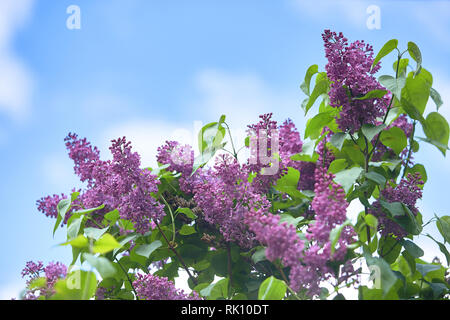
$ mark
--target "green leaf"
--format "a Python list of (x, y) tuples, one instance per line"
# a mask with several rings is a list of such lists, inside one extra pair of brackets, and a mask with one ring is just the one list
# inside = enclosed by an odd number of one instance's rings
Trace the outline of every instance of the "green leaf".
[(201, 167), (202, 167), (211, 159), (212, 159), (217, 151), (223, 148), (223, 146), (227, 143), (224, 143), (217, 146), (212, 146), (205, 149), (199, 156), (195, 157), (193, 166), (193, 170), (191, 174), (191, 176)]
[(312, 118), (308, 120), (305, 131), (305, 133), (304, 137), (306, 138), (310, 137), (312, 139), (316, 139), (320, 136), (322, 129), (335, 119), (335, 113), (333, 112), (323, 112), (318, 114)]
[(406, 148), (407, 144), (407, 138), (403, 130), (398, 127), (393, 127), (388, 130), (384, 131), (380, 134), (380, 141), (386, 146), (390, 148), (397, 154), (398, 154)]
[(89, 272), (80, 270), (76, 270), (71, 272), (67, 275), (65, 279), (62, 279), (56, 282), (54, 286), (55, 294), (50, 298), (53, 300), (88, 300), (95, 294), (97, 286), (97, 280), (94, 272)]
[(378, 219), (374, 216), (371, 214), (366, 214), (368, 215), (364, 215), (364, 220), (367, 225), (375, 230), (377, 230), (378, 224)]
[(286, 293), (287, 287), (284, 281), (275, 278), (275, 277), (271, 276), (263, 281), (260, 286), (259, 288), (258, 295), (258, 300), (282, 300), (284, 297)]
[(55, 233), (57, 228), (58, 228), (62, 221), (64, 221), (66, 213), (69, 211), (71, 204), (71, 199), (65, 198), (67, 199), (64, 199), (60, 200), (57, 206), (57, 210), (58, 214), (57, 217), (53, 230), (53, 236)]
[(226, 278), (215, 283), (211, 284), (199, 292), (201, 296), (206, 297), (210, 300), (214, 300), (220, 298), (227, 298), (228, 296), (228, 286), (229, 280), (230, 279)]
[(392, 270), (389, 265), (384, 259), (376, 257), (372, 257), (366, 254), (365, 256), (368, 267), (373, 266), (372, 268), (377, 268), (380, 277), (381, 287), (384, 296), (386, 295), (394, 285), (398, 279), (394, 272)]
[(103, 254), (111, 251), (115, 249), (120, 247), (120, 245), (114, 237), (110, 234), (106, 232), (103, 236), (96, 241), (92, 249), (94, 253), (99, 253)]
[(384, 57), (397, 48), (398, 44), (398, 40), (396, 39), (392, 39), (388, 41), (387, 41), (380, 50), (375, 58), (371, 67), (371, 69), (375, 66), (376, 66), (379, 61)]
[(101, 256), (97, 257), (89, 253), (84, 253), (83, 256), (87, 262), (99, 272), (103, 279), (114, 277), (116, 273), (116, 269), (110, 261), (106, 258)]
[(67, 239), (73, 239), (77, 237), (80, 231), (81, 227), (82, 226), (84, 217), (82, 216), (77, 217), (74, 213), (68, 221), (67, 224), (68, 225), (67, 230)]
[(386, 178), (380, 174), (373, 171), (372, 171), (365, 173), (365, 177), (370, 180), (381, 186), (384, 186), (386, 182)]
[(119, 211), (116, 209), (111, 211), (106, 214), (105, 214), (104, 218), (109, 221), (110, 225), (112, 225), (116, 223), (119, 220), (120, 216)]
[(305, 75), (304, 81), (300, 86), (300, 87), (305, 94), (309, 96), (310, 94), (310, 83), (311, 79), (314, 74), (318, 73), (318, 65), (314, 64), (309, 67)]
[(80, 194), (81, 193), (76, 191), (72, 193), (71, 196), (71, 202), (75, 201), (78, 197)]
[(126, 235), (124, 238), (119, 241), (120, 247), (113, 250), (113, 256), (117, 255), (116, 254), (120, 249), (121, 248), (129, 242), (137, 238), (139, 236), (136, 234), (131, 233), (131, 234)]
[(342, 152), (345, 154), (347, 162), (350, 164), (356, 164), (362, 167), (363, 167), (365, 163), (365, 159), (358, 145), (356, 145), (352, 142), (348, 140), (346, 140), (342, 149)]
[(61, 246), (70, 245), (73, 247), (79, 248), (83, 248), (87, 246), (88, 244), (88, 239), (82, 235), (77, 236), (77, 237), (66, 242), (61, 244)]
[(369, 162), (369, 165), (375, 167), (383, 167), (387, 168), (392, 171), (394, 171), (396, 168), (401, 162), (402, 161), (398, 159), (395, 159), (391, 160), (376, 162)]
[(402, 206), (404, 210), (405, 214), (404, 216), (400, 216), (394, 217), (394, 219), (404, 230), (413, 235), (419, 235), (422, 230), (422, 227), (419, 223), (414, 215), (411, 211), (406, 205), (402, 203)]
[(407, 239), (402, 239), (401, 242), (403, 246), (408, 253), (415, 258), (419, 258), (423, 256), (424, 255), (424, 251), (418, 246), (413, 242)]
[(402, 247), (399, 241), (395, 239), (391, 236), (387, 235), (388, 236), (384, 236), (380, 237), (379, 245), (378, 248), (378, 252), (380, 256), (381, 257), (388, 263), (390, 264), (394, 263), (399, 255), (402, 248)]
[(417, 263), (416, 266), (417, 271), (424, 277), (426, 277), (427, 274), (433, 271), (435, 271), (441, 269), (442, 267), (441, 265), (427, 264), (425, 264)]
[(348, 165), (346, 159), (337, 159), (332, 162), (331, 163), (328, 169), (328, 172), (335, 174), (345, 169)]
[(73, 212), (75, 213), (73, 214), (77, 214), (77, 213), (82, 215), (89, 214), (98, 210), (100, 210), (104, 208), (106, 206), (103, 204), (99, 206), (94, 208), (85, 209)]
[(288, 167), (288, 169), (287, 173), (277, 180), (276, 185), (277, 187), (284, 186), (293, 186), (297, 187), (300, 176), (300, 171), (291, 167)]
[(196, 233), (195, 227), (187, 225), (183, 225), (179, 232), (182, 235), (190, 235)]
[(387, 202), (383, 200), (380, 199), (379, 201), (383, 208), (387, 210), (389, 214), (393, 217), (400, 216), (404, 216), (405, 214), (403, 207), (401, 202)]
[(408, 42), (408, 51), (412, 59), (416, 61), (417, 65), (416, 69), (415, 74), (418, 74), (421, 70), (422, 60), (422, 56), (420, 51), (417, 45), (413, 42)]
[(433, 140), (427, 138), (417, 137), (417, 139), (428, 143), (433, 145), (437, 147), (438, 149), (443, 150), (450, 150), (450, 148), (448, 146), (441, 143), (437, 141)]
[(198, 218), (197, 215), (194, 214), (190, 208), (178, 208), (176, 211), (177, 214), (178, 212), (182, 213), (188, 217), (189, 218), (193, 220), (197, 219)]
[(395, 78), (389, 75), (383, 75), (379, 77), (379, 82), (387, 89), (393, 93), (393, 95), (397, 97), (401, 97), (402, 90), (405, 86), (407, 80), (403, 77)]
[(256, 251), (255, 252), (252, 256), (252, 259), (255, 264), (262, 261), (267, 259), (265, 253), (266, 249), (264, 246)]
[(443, 154), (445, 156), (449, 139), (449, 126), (447, 120), (443, 116), (436, 112), (431, 112), (426, 118), (425, 123), (422, 123), (424, 131), (428, 139), (438, 142), (446, 148), (438, 147)]
[(202, 155), (207, 148), (218, 148), (220, 145), (226, 134), (226, 130), (222, 125), (224, 122), (224, 116), (222, 116), (219, 122), (213, 122), (205, 125), (200, 131), (198, 135), (198, 140), (199, 150)]
[(300, 217), (302, 216), (296, 218), (289, 214), (281, 214), (280, 216), (280, 220), (279, 222), (280, 224), (285, 222), (289, 225), (292, 225), (296, 227), (300, 221), (304, 220), (304, 217)]
[(340, 132), (336, 132), (338, 133), (333, 134), (331, 138), (330, 137), (330, 142), (333, 146), (339, 150), (341, 150), (345, 140), (349, 138), (349, 137), (348, 133)]
[(386, 90), (375, 89), (370, 91), (363, 96), (361, 97), (356, 97), (353, 99), (358, 100), (365, 100), (377, 98), (382, 98), (389, 92)]
[(157, 240), (156, 240), (149, 244), (142, 244), (138, 246), (135, 250), (135, 253), (139, 255), (144, 257), (149, 258), (152, 253), (153, 252), (157, 249), (162, 246), (162, 245), (161, 241)]
[(108, 229), (110, 227), (107, 227), (102, 229), (94, 228), (85, 228), (84, 230), (84, 234), (89, 238), (93, 238), (94, 240), (98, 240)]
[(29, 285), (27, 287), (32, 290), (34, 289), (45, 288), (47, 285), (47, 278), (45, 277), (39, 277), (30, 281)]
[(205, 270), (210, 267), (211, 263), (207, 260), (203, 260), (193, 265), (193, 268), (197, 271), (201, 271)]
[(327, 78), (327, 76), (325, 72), (320, 72), (319, 74), (318, 72), (316, 79), (315, 86), (305, 106), (304, 105), (305, 115), (306, 115), (309, 110), (313, 105), (319, 96), (328, 92), (329, 82)]
[(346, 193), (350, 190), (363, 171), (363, 169), (359, 167), (353, 167), (353, 168), (345, 170), (338, 172), (335, 176), (334, 181), (342, 186)]
[(414, 274), (416, 271), (416, 261), (414, 257), (410, 254), (409, 255), (408, 251), (404, 250), (402, 253), (403, 258), (404, 258), (408, 265), (410, 269), (411, 274)]
[(411, 72), (406, 79), (405, 85), (401, 93), (401, 98), (400, 100), (402, 107), (408, 114), (412, 118), (418, 120), (422, 122), (423, 118), (423, 114), (425, 110), (428, 100), (430, 96), (430, 92), (433, 81), (432, 75), (426, 69), (422, 69), (421, 73), (414, 77)]
[(443, 237), (445, 242), (450, 243), (450, 216), (445, 216), (439, 217), (435, 216), (437, 217), (436, 225), (440, 233)]
[(372, 124), (364, 124), (361, 128), (362, 132), (367, 139), (369, 140), (367, 141), (372, 141), (374, 137), (380, 133), (380, 132), (386, 128), (386, 126), (387, 125), (383, 124), (376, 126)]
[(441, 97), (438, 91), (433, 88), (430, 88), (430, 96), (435, 103), (438, 111), (443, 104), (443, 102)]

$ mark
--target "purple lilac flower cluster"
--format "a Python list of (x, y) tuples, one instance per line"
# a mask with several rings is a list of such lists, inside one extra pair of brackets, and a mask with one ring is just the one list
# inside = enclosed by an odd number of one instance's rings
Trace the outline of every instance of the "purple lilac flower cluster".
[(258, 192), (266, 192), (281, 176), (287, 172), (287, 168), (291, 167), (300, 171), (300, 178), (298, 186), (298, 190), (312, 190), (314, 187), (314, 175), (315, 163), (311, 162), (297, 161), (290, 160), (292, 156), (302, 151), (303, 143), (297, 130), (294, 123), (289, 119), (285, 121), (282, 125), (278, 126), (276, 121), (272, 120), (272, 113), (260, 115), (260, 122), (249, 126), (248, 134), (252, 137), (256, 138), (257, 143), (256, 147), (251, 152), (249, 161), (247, 165), (250, 172), (260, 173), (266, 166), (260, 158), (260, 154), (254, 154), (261, 149), (260, 140), (261, 135), (267, 136), (267, 157), (277, 156), (272, 154), (271, 143), (272, 134), (277, 131), (279, 142), (279, 169), (276, 175), (266, 175), (258, 174), (253, 180), (253, 184)]
[(229, 155), (220, 155), (216, 160), (215, 166), (195, 185), (194, 192), (194, 199), (203, 212), (205, 221), (218, 226), (225, 240), (235, 242), (243, 248), (250, 248), (254, 242), (254, 234), (249, 231), (247, 226), (243, 223), (246, 213), (261, 208), (266, 211), (270, 204), (263, 194), (258, 193), (249, 181), (249, 173), (244, 166), (240, 165), (237, 160)]
[(294, 290), (298, 291), (303, 283), (303, 278), (300, 283), (297, 276), (298, 274), (298, 268), (301, 267), (300, 261), (304, 247), (304, 241), (301, 240), (297, 234), (296, 227), (286, 222), (280, 223), (280, 216), (269, 213), (267, 214), (261, 211), (257, 211), (253, 212), (249, 212), (246, 216), (246, 222), (255, 234), (258, 241), (267, 247), (265, 253), (268, 260), (273, 262), (278, 259), (280, 259), (284, 266), (291, 268), (290, 277), (290, 285)]
[[(347, 218), (346, 213), (348, 203), (345, 198), (345, 193), (341, 186), (333, 182), (334, 175), (327, 173), (326, 167), (317, 167), (315, 173), (315, 178), (316, 182), (314, 191), (316, 195), (312, 201), (311, 206), (315, 214), (315, 222), (308, 227), (306, 236), (309, 241), (308, 247), (304, 250), (302, 259), (303, 263), (294, 270), (297, 283), (311, 295), (317, 295), (320, 291), (320, 282), (326, 280), (331, 276), (332, 272), (328, 264), (329, 261), (336, 261), (345, 262), (347, 250), (347, 246), (355, 241), (354, 236), (354, 230), (349, 226), (344, 227), (332, 253), (332, 245), (330, 239), (330, 233), (336, 227), (343, 224)], [(352, 264), (346, 263), (346, 268), (341, 275), (341, 281), (344, 281), (346, 276), (351, 274), (348, 269), (352, 269)]]
[[(256, 235), (256, 239), (266, 246), (266, 258), (272, 262), (279, 258), (285, 267), (290, 267), (289, 279), (291, 288), (296, 291), (303, 289), (311, 296), (319, 294), (321, 281), (325, 280), (330, 276), (332, 271), (328, 265), (330, 260), (345, 262), (345, 256), (347, 252), (347, 246), (354, 241), (354, 230), (350, 227), (344, 227), (333, 254), (331, 252), (330, 232), (334, 228), (344, 223), (346, 219), (346, 211), (348, 204), (345, 198), (345, 193), (341, 187), (332, 181), (333, 175), (327, 173), (326, 168), (318, 167), (315, 172), (315, 190), (316, 195), (311, 206), (315, 213), (315, 223), (308, 228), (306, 237), (309, 241), (308, 245), (298, 237), (295, 227), (284, 222), (280, 224), (280, 216), (257, 211), (247, 214), (245, 221)], [(345, 275), (350, 274), (351, 264), (346, 264)]]
[(55, 218), (58, 216), (57, 207), (58, 203), (63, 199), (67, 198), (67, 196), (63, 194), (59, 195), (54, 194), (53, 196), (47, 196), (37, 200), (37, 204), (38, 210), (39, 211), (43, 213), (48, 217)]
[(67, 267), (63, 264), (59, 262), (50, 262), (45, 268), (41, 260), (36, 263), (32, 261), (28, 261), (25, 267), (22, 271), (22, 278), (28, 277), (26, 283), (28, 287), (33, 281), (41, 277), (45, 277), (46, 281), (45, 287), (30, 288), (25, 292), (24, 299), (27, 300), (35, 300), (41, 297), (48, 297), (55, 293), (53, 289), (57, 280), (64, 278), (67, 274)]
[(194, 291), (190, 295), (185, 293), (183, 290), (176, 288), (173, 282), (164, 277), (160, 277), (149, 274), (144, 275), (142, 274), (137, 274), (136, 279), (133, 283), (133, 285), (139, 298), (143, 300), (201, 300), (200, 296)]
[(364, 124), (376, 124), (377, 117), (380, 117), (384, 115), (390, 99), (388, 94), (382, 98), (378, 98), (362, 100), (353, 99), (374, 90), (386, 90), (379, 83), (373, 75), (381, 68), (379, 63), (372, 67), (374, 61), (373, 54), (373, 48), (362, 41), (358, 41), (348, 44), (348, 39), (344, 37), (342, 33), (337, 34), (326, 29), (322, 35), (325, 47), (325, 54), (328, 61), (326, 68), (327, 76), (331, 83), (329, 93), (330, 105), (337, 108), (342, 107), (339, 117), (336, 120), (339, 127), (342, 131), (356, 132)]
[[(255, 145), (250, 148), (250, 156), (247, 164), (249, 172), (253, 172), (257, 174), (252, 183), (257, 191), (263, 193), (267, 192), (272, 184), (273, 184), (279, 179), (285, 170), (277, 163), (275, 163), (278, 156), (277, 151), (281, 153), (276, 145), (272, 145), (273, 141), (278, 144), (280, 139), (278, 131), (277, 122), (272, 119), (272, 113), (269, 113), (258, 116), (261, 120), (257, 123), (248, 126), (247, 132), (250, 137), (251, 141), (250, 143)], [(264, 174), (264, 170), (269, 170), (271, 165), (278, 165), (278, 171), (274, 174)]]
[[(75, 163), (74, 169), (80, 180), (87, 183), (87, 188), (80, 195), (76, 202), (86, 208), (90, 208), (105, 205), (104, 209), (97, 211), (94, 217), (101, 220), (104, 214), (115, 209), (119, 210), (121, 218), (131, 220), (135, 225), (137, 232), (144, 233), (150, 229), (152, 221), (159, 222), (164, 215), (163, 205), (156, 201), (152, 194), (158, 191), (157, 186), (159, 182), (156, 177), (148, 170), (140, 169), (140, 157), (136, 152), (132, 152), (130, 143), (124, 138), (113, 140), (110, 150), (114, 159), (106, 161), (100, 160), (99, 151), (84, 139), (79, 139), (76, 134), (69, 134), (65, 141), (70, 157)], [(54, 196), (43, 198), (38, 201), (38, 209), (48, 216), (56, 217), (56, 206), (61, 197)]]
[[(422, 191), (421, 186), (424, 184), (419, 173), (408, 174), (406, 178), (402, 178), (398, 185), (393, 186), (389, 184), (386, 188), (381, 191), (381, 199), (390, 203), (395, 202), (400, 202), (406, 205), (412, 213), (416, 216), (419, 212), (416, 206), (417, 200), (422, 198)], [(404, 238), (408, 233), (396, 222), (387, 216), (381, 205), (380, 200), (376, 200), (372, 205), (372, 207), (369, 211), (370, 213), (378, 218), (379, 225), (379, 229), (382, 235), (386, 236), (391, 234), (400, 239)], [(394, 184), (393, 180), (391, 184)]]
[(199, 175), (202, 170), (200, 168), (195, 175), (191, 176), (193, 170), (194, 158), (194, 152), (191, 146), (187, 145), (182, 146), (177, 141), (166, 141), (165, 145), (162, 146), (157, 149), (157, 161), (161, 164), (168, 165), (167, 170), (181, 173), (179, 180), (180, 189), (187, 194), (192, 194), (195, 183)]

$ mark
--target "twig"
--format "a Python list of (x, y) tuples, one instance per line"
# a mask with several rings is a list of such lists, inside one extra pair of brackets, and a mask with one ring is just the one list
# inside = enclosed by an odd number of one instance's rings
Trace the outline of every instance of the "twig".
[(170, 250), (175, 254), (179, 261), (180, 262), (187, 273), (192, 282), (196, 285), (198, 284), (197, 280), (193, 277), (187, 266), (182, 258), (179, 254), (175, 249), (170, 241), (169, 241), (157, 222), (155, 222), (156, 225), (159, 231), (162, 235), (166, 242)]
[(116, 257), (115, 259), (116, 261), (126, 276), (134, 293), (135, 293), (136, 299), (139, 300), (138, 294), (137, 293), (129, 276), (127, 271), (124, 268), (120, 262)]

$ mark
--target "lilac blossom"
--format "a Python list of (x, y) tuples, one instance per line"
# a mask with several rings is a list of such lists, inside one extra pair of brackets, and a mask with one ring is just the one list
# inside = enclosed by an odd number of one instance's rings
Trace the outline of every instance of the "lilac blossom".
[[(422, 198), (422, 191), (421, 186), (424, 184), (419, 173), (413, 174), (408, 174), (406, 178), (402, 178), (398, 185), (393, 186), (389, 184), (381, 191), (381, 199), (390, 203), (395, 202), (400, 202), (406, 205), (415, 217), (419, 212), (416, 206), (417, 200)], [(383, 236), (386, 236), (392, 234), (399, 239), (403, 238), (409, 234), (396, 222), (392, 218), (388, 217), (382, 207), (380, 200), (376, 200), (372, 205), (372, 207), (369, 212), (378, 218), (379, 225), (378, 228)]]
[(186, 293), (181, 289), (177, 289), (172, 281), (170, 281), (165, 277), (160, 277), (149, 274), (144, 275), (140, 274), (136, 274), (136, 280), (132, 282), (135, 289), (138, 297), (143, 300), (201, 300), (198, 294), (194, 291), (190, 295)]
[[(69, 134), (65, 141), (70, 157), (74, 162), (74, 169), (80, 180), (87, 182), (87, 187), (74, 203), (87, 208), (93, 208), (104, 204), (104, 208), (93, 213), (93, 219), (101, 222), (104, 214), (115, 209), (119, 209), (120, 217), (133, 222), (137, 231), (143, 234), (149, 230), (153, 222), (159, 222), (165, 214), (162, 206), (151, 194), (158, 191), (159, 180), (148, 170), (140, 169), (140, 156), (132, 150), (130, 142), (126, 141), (125, 137), (113, 140), (110, 150), (114, 159), (106, 161), (100, 160), (98, 149), (84, 139), (79, 139), (76, 134)], [(55, 196), (47, 197), (38, 201), (38, 209), (47, 215), (53, 217), (57, 216), (56, 210), (57, 202), (63, 197)], [(70, 217), (69, 213), (66, 218)]]
[(344, 37), (342, 33), (337, 34), (329, 30), (325, 30), (322, 36), (325, 46), (325, 54), (328, 61), (326, 68), (327, 76), (330, 81), (330, 86), (329, 97), (331, 106), (337, 108), (342, 108), (336, 121), (340, 129), (344, 132), (348, 130), (352, 133), (358, 130), (364, 124), (376, 124), (377, 118), (385, 114), (389, 100), (389, 94), (382, 98), (377, 98), (362, 100), (354, 99), (356, 97), (364, 95), (373, 90), (385, 90), (385, 88), (379, 84), (374, 75), (380, 68), (379, 62), (372, 68), (374, 60), (372, 46), (364, 43), (364, 41), (358, 41), (348, 44), (348, 39)]
[(22, 271), (22, 278), (28, 277), (26, 283), (28, 287), (34, 280), (44, 276), (45, 280), (46, 280), (45, 287), (27, 288), (24, 297), (25, 300), (36, 300), (42, 297), (48, 297), (54, 294), (54, 286), (57, 281), (66, 277), (67, 273), (67, 267), (63, 264), (59, 262), (50, 262), (45, 268), (41, 260), (36, 263), (32, 261), (28, 261), (25, 267)]
[(184, 193), (192, 194), (194, 186), (202, 170), (200, 167), (194, 175), (192, 175), (194, 160), (194, 152), (191, 146), (187, 145), (182, 145), (175, 141), (166, 141), (165, 145), (158, 148), (157, 161), (162, 164), (169, 165), (167, 169), (169, 171), (174, 171), (182, 174), (179, 179), (180, 188)]
[(243, 223), (246, 212), (259, 208), (268, 208), (269, 204), (266, 198), (257, 192), (249, 181), (248, 171), (245, 166), (241, 166), (234, 158), (229, 155), (220, 155), (216, 160), (216, 164), (201, 181), (196, 184), (194, 191), (194, 199), (203, 212), (205, 221), (213, 225), (217, 225), (226, 241), (234, 241), (244, 248), (248, 248), (252, 246), (254, 241), (254, 236)]

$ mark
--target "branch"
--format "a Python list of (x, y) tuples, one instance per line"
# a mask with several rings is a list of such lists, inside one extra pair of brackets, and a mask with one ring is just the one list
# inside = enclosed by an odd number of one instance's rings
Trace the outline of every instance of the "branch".
[(162, 235), (166, 242), (170, 250), (175, 254), (179, 261), (180, 262), (187, 273), (192, 282), (196, 285), (198, 284), (197, 280), (193, 277), (187, 266), (182, 258), (173, 246), (172, 242), (169, 241), (157, 222), (155, 222), (156, 225), (159, 231)]
[(138, 294), (137, 293), (129, 276), (128, 273), (121, 264), (117, 258), (117, 256), (115, 259), (118, 264), (126, 276), (135, 295), (137, 300), (139, 300)]

